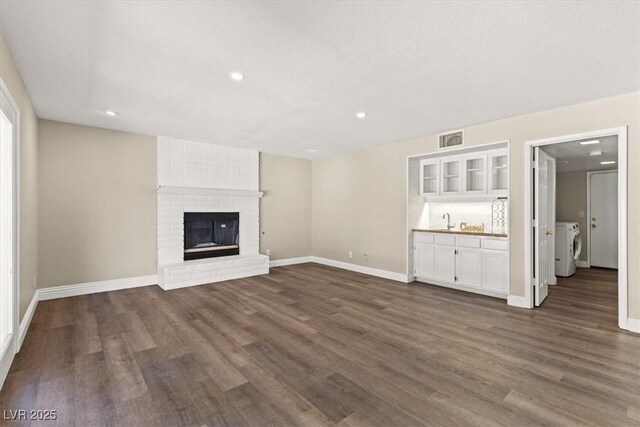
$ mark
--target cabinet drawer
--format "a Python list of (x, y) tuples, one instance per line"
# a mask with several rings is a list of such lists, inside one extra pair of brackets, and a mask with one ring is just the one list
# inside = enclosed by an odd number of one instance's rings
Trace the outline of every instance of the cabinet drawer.
[(460, 247), (473, 248), (481, 248), (481, 238), (479, 237), (467, 236), (457, 236), (456, 239), (456, 246)]
[(505, 239), (488, 238), (484, 238), (483, 241), (483, 248), (485, 249), (496, 250), (507, 251), (508, 247), (508, 241)]
[(414, 235), (414, 243), (424, 243), (433, 244), (434, 240), (434, 235), (430, 233), (420, 232), (415, 232)]
[(434, 236), (434, 240), (435, 244), (440, 245), (447, 245), (454, 246), (455, 244), (455, 236), (447, 234), (435, 234)]

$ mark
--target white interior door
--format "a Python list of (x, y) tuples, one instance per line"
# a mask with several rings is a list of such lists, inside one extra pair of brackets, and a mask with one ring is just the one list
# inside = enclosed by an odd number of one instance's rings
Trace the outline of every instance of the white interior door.
[(590, 206), (590, 266), (618, 269), (618, 197), (617, 186), (618, 174), (616, 170), (611, 172), (590, 174), (590, 192), (589, 196)]
[(0, 84), (0, 388), (4, 382), (12, 361), (17, 350), (16, 345), (17, 337), (17, 285), (14, 275), (17, 260), (16, 231), (17, 218), (16, 213), (16, 190), (15, 167), (17, 139), (17, 108), (5, 91), (4, 86)]
[(550, 246), (554, 243), (552, 239), (553, 233), (549, 225), (550, 218), (549, 211), (549, 164), (552, 158), (542, 151), (538, 146), (534, 148), (535, 161), (534, 200), (534, 240), (535, 244), (534, 295), (535, 305), (539, 307), (548, 294), (548, 289), (550, 278)]

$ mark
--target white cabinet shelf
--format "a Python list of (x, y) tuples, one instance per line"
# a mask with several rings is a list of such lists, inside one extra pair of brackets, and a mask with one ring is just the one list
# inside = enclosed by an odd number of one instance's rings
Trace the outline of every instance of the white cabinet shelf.
[(420, 162), (421, 193), (425, 199), (430, 201), (437, 200), (452, 201), (452, 196), (456, 196), (456, 201), (460, 198), (483, 198), (491, 199), (497, 197), (508, 196), (508, 148), (502, 148), (431, 159), (425, 159)]
[(414, 275), (418, 281), (502, 298), (506, 298), (508, 293), (508, 238), (501, 237), (479, 236), (443, 233), (414, 232)]

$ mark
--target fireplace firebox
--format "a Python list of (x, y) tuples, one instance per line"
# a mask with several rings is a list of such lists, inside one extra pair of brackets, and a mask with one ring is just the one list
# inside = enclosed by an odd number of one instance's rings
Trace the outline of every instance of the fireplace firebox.
[(239, 255), (239, 213), (235, 212), (226, 212), (222, 213), (218, 212), (184, 212), (184, 261), (190, 260), (235, 255)]

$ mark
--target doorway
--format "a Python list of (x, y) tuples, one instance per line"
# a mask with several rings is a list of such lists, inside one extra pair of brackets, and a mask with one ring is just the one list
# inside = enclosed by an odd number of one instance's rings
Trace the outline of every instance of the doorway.
[[(527, 228), (525, 235), (525, 269), (526, 279), (525, 296), (530, 308), (543, 304), (557, 274), (559, 285), (570, 283), (569, 277), (574, 281), (580, 281), (584, 277), (606, 277), (609, 283), (618, 283), (611, 291), (617, 294), (617, 323), (620, 328), (627, 329), (627, 196), (626, 167), (627, 141), (626, 128), (613, 129), (527, 142), (525, 146), (525, 223)], [(549, 261), (552, 246), (556, 250), (554, 267)], [(549, 196), (554, 189), (558, 191), (556, 206), (552, 206), (554, 198)], [(555, 177), (550, 176), (552, 167), (556, 169)], [(594, 267), (590, 275), (586, 274), (588, 267)], [(600, 274), (595, 268), (603, 268)], [(595, 265), (591, 261), (595, 255)]]
[(17, 183), (17, 174), (19, 111), (2, 80), (0, 80), (0, 388), (3, 383), (17, 350), (18, 314), (18, 304), (19, 296), (17, 275), (18, 269), (18, 246), (17, 225), (18, 219), (17, 210), (18, 206), (17, 197), (18, 192)]

